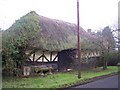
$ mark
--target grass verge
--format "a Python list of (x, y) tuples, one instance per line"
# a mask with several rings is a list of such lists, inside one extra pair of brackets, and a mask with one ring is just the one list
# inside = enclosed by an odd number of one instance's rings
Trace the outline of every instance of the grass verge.
[(63, 73), (59, 73), (45, 76), (46, 77), (37, 77), (21, 78), (13, 78), (7, 77), (9, 78), (3, 78), (2, 85), (3, 88), (62, 88), (72, 86), (79, 83), (82, 83), (92, 78), (98, 77), (101, 76), (110, 74), (118, 72), (118, 67), (116, 66), (109, 66), (107, 70), (102, 70), (102, 68), (98, 67), (100, 68), (88, 69), (90, 70), (85, 70), (81, 72), (82, 78), (78, 79), (77, 76), (77, 72), (75, 71)]

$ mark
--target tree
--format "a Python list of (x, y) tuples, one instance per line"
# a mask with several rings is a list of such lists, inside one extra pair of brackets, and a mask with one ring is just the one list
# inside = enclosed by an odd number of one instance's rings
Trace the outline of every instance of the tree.
[(108, 62), (106, 58), (108, 54), (114, 50), (116, 45), (116, 44), (115, 40), (113, 36), (112, 29), (108, 26), (106, 26), (102, 31), (98, 31), (97, 34), (100, 40), (100, 43), (96, 43), (99, 44), (101, 47), (101, 57), (103, 65), (103, 68), (104, 70), (107, 69), (107, 64)]
[(108, 46), (109, 50), (113, 50), (114, 49), (116, 45), (115, 40), (112, 33), (112, 29), (108, 26), (104, 28), (102, 32), (103, 38), (107, 40), (105, 41), (108, 41), (109, 45)]
[(3, 60), (2, 58), (3, 67), (3, 71), (7, 71), (7, 73), (13, 74), (13, 73), (15, 69), (15, 72), (19, 70), (17, 69), (21, 69), (22, 70), (23, 65), (27, 57), (25, 53), (26, 49), (26, 47), (30, 47), (31, 44), (29, 44), (31, 40), (37, 38), (36, 35), (39, 31), (40, 30), (39, 23), (39, 17), (36, 13), (32, 11), (33, 12), (28, 13), (27, 15), (20, 18), (20, 20), (17, 20), (10, 28), (3, 32), (3, 43), (2, 41), (3, 47), (2, 54)]
[(104, 59), (103, 64), (103, 68), (104, 70), (107, 69), (107, 58), (106, 60), (105, 55), (109, 54), (109, 52), (111, 52), (114, 48), (115, 50), (116, 43), (115, 45), (115, 40), (112, 33), (111, 28), (110, 29), (108, 25), (107, 27), (104, 28), (102, 32), (103, 42), (103, 46), (104, 44), (105, 50), (103, 52), (104, 56), (103, 54), (103, 61)]

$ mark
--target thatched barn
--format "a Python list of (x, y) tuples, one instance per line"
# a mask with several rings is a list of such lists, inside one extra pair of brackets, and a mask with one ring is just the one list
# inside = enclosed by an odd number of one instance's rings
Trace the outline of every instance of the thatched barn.
[[(20, 44), (19, 45), (21, 46), (26, 45), (26, 55), (30, 57), (27, 58), (27, 64), (25, 65), (34, 65), (39, 66), (45, 64), (49, 66), (50, 64), (54, 66), (53, 67), (58, 69), (59, 70), (65, 70), (69, 68), (72, 68), (75, 63), (73, 63), (77, 61), (76, 51), (77, 49), (77, 27), (75, 24), (62, 21), (54, 19), (52, 19), (38, 15), (36, 12), (33, 11), (22, 17), (13, 24), (10, 28), (5, 31), (10, 33), (8, 34), (12, 36), (13, 36), (15, 42), (18, 41), (24, 41)], [(88, 43), (91, 41), (97, 41), (98, 39), (94, 36), (91, 35), (87, 32), (81, 27), (80, 26), (81, 39), (82, 53), (82, 57), (96, 56), (99, 55), (99, 47), (95, 47), (97, 46), (93, 43)], [(22, 43), (24, 43), (27, 42), (27, 45)], [(92, 55), (91, 53), (92, 51)], [(22, 37), (22, 40), (21, 39)]]

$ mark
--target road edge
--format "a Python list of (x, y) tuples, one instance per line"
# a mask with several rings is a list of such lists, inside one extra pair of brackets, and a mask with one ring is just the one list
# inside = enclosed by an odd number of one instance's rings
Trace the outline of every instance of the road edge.
[(69, 86), (64, 86), (58, 90), (62, 90), (60, 89), (64, 90), (62, 89), (67, 89), (75, 87), (79, 85), (82, 85), (92, 82), (102, 79), (116, 75), (118, 75), (120, 72), (115, 72), (110, 74), (109, 74), (95, 77), (88, 79), (83, 82), (78, 82)]

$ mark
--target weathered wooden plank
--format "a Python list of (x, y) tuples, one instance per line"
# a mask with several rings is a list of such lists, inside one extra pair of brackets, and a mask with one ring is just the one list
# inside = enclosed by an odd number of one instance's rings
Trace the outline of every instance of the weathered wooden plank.
[(49, 62), (50, 62), (44, 54), (43, 53), (44, 58)]
[(33, 50), (26, 56), (29, 57), (37, 50)]
[(28, 60), (31, 61), (33, 61), (29, 58), (28, 56)]
[(44, 53), (43, 51), (42, 58), (42, 62), (44, 62)]
[(29, 58), (36, 50), (35, 49), (33, 50), (28, 54), (26, 54), (26, 58), (30, 61), (33, 61)]
[(52, 51), (50, 54), (50, 61), (52, 61)]
[(33, 61), (35, 61), (35, 52), (34, 50), (33, 57)]
[(58, 53), (53, 60), (54, 62), (55, 60), (58, 56)]
[(36, 62), (42, 57), (43, 57), (43, 54), (35, 60)]

